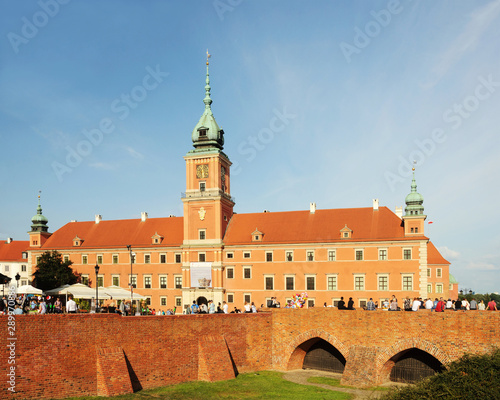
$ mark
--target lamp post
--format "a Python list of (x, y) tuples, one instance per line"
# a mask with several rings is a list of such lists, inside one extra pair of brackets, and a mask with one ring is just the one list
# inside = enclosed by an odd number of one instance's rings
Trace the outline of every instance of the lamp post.
[(15, 276), (15, 278), (17, 282), (17, 287), (19, 287), (19, 281), (21, 277), (19, 273), (18, 272)]
[(95, 267), (96, 281), (96, 313), (98, 313), (98, 277), (99, 267), (97, 263), (96, 263)]
[(130, 262), (131, 270), (129, 283), (130, 287), (130, 296), (131, 300), (130, 307), (130, 314), (132, 314), (133, 302), (133, 285), (132, 281), (133, 273), (133, 255), (131, 245), (127, 245), (127, 249), (129, 250), (130, 258)]

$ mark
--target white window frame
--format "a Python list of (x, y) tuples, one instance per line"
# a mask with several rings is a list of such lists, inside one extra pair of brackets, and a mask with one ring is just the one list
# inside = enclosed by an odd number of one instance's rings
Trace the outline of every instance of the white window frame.
[[(250, 259), (251, 257), (251, 251), (244, 251), (243, 254), (243, 259)], [(248, 254), (248, 257), (246, 257), (246, 254)]]
[[(364, 291), (366, 287), (366, 274), (362, 273), (354, 273), (353, 275), (354, 291)], [(362, 288), (359, 288), (359, 290), (356, 286), (356, 279), (358, 278), (362, 278)]]
[(131, 284), (136, 286), (133, 288), (137, 288), (137, 274), (131, 274), (133, 275), (128, 274), (129, 280), (128, 278), (129, 288)]
[(81, 276), (81, 280), (82, 284), (88, 285), (89, 279), (89, 275), (87, 274), (82, 274)]
[[(402, 259), (405, 260), (411, 260), (412, 258), (412, 248), (403, 248), (403, 252), (402, 256), (403, 255)], [(410, 252), (410, 256), (409, 258), (405, 258), (405, 251), (409, 251)]]
[(63, 255), (63, 262), (68, 262), (70, 260), (70, 256), (68, 255)]
[[(159, 263), (162, 264), (166, 264), (167, 262), (167, 253), (160, 253), (159, 256)], [(162, 262), (162, 257), (164, 257), (165, 261), (166, 262)]]
[[(386, 248), (379, 248), (378, 251), (378, 260), (381, 261), (387, 261), (388, 259), (388, 249)], [(382, 252), (385, 252), (384, 256), (383, 254), (382, 256)]]
[[(235, 277), (235, 270), (234, 266), (227, 266), (226, 269), (226, 279), (234, 279)], [(233, 271), (232, 272), (232, 277), (227, 276), (229, 275), (229, 270)]]
[(118, 284), (115, 286), (120, 286), (120, 275), (118, 274), (112, 274), (111, 277), (111, 281), (112, 285), (116, 285), (114, 283), (114, 279), (117, 278), (118, 278)]
[[(182, 253), (175, 253), (174, 255), (174, 259), (175, 263), (182, 263)], [(177, 258), (179, 258), (179, 261), (177, 261)]]
[(151, 264), (151, 254), (149, 253), (145, 253), (144, 256), (144, 264)]
[[(413, 291), (414, 283), (414, 274), (412, 273), (402, 273), (401, 276), (401, 285), (402, 291)], [(411, 289), (409, 289), (405, 288), (404, 279), (406, 277), (410, 277), (411, 279), (412, 284), (411, 285)]]
[[(161, 289), (167, 289), (168, 287), (168, 274), (162, 274), (158, 276), (158, 287)], [(165, 287), (163, 288), (162, 285), (162, 278), (165, 278)]]
[(82, 254), (82, 265), (86, 265), (90, 264), (88, 262), (88, 254)]
[[(295, 291), (295, 284), (296, 282), (295, 275), (291, 274), (287, 274), (285, 275), (284, 276), (284, 290), (287, 291)], [(292, 289), (288, 289), (287, 286), (287, 278), (292, 278), (293, 280), (293, 287)]]
[[(315, 306), (315, 298), (309, 298), (306, 300), (307, 308), (314, 308)], [(312, 305), (312, 306), (309, 304), (311, 301)]]
[(97, 264), (101, 264), (102, 266), (104, 258), (103, 254), (97, 254), (96, 257), (96, 262)]
[[(150, 274), (147, 274), (143, 275), (143, 285), (144, 289), (150, 289), (153, 287), (152, 280), (153, 282), (152, 275)], [(150, 287), (148, 288), (146, 286), (146, 278), (150, 278), (149, 279), (150, 284), (149, 282)]]
[(229, 259), (234, 259), (234, 252), (227, 252), (226, 254), (226, 258)]
[[(285, 250), (285, 262), (293, 262), (294, 260), (294, 254), (293, 250)], [(289, 261), (288, 257), (288, 253), (289, 254), (291, 255), (291, 259)]]
[[(265, 254), (265, 262), (273, 262), (274, 260), (273, 255), (273, 251), (266, 251)], [(271, 260), (269, 261), (268, 259), (268, 255), (270, 255)]]
[[(235, 300), (234, 299), (234, 293), (231, 292), (231, 293), (228, 292), (226, 297), (228, 305), (229, 303), (234, 304)], [(231, 300), (230, 302), (230, 298), (231, 296)]]
[[(96, 286), (100, 287), (104, 287), (105, 286), (104, 283), (104, 274), (98, 274), (97, 277), (96, 282)], [(102, 279), (102, 285), (99, 285), (99, 280)]]
[[(314, 262), (315, 260), (315, 250), (308, 249), (307, 251), (306, 249), (306, 261), (309, 262)], [(313, 259), (310, 259), (310, 255), (311, 257)]]
[[(252, 279), (252, 266), (251, 266), (246, 265), (242, 267), (242, 278), (246, 280), (251, 279)], [(247, 279), (245, 276), (245, 269), (249, 269), (250, 273), (250, 275)]]
[[(358, 249), (355, 249), (355, 255), (354, 260), (357, 261), (364, 261), (364, 249), (360, 248), (356, 248)], [(358, 260), (357, 256), (357, 252), (361, 252), (361, 259)]]
[(442, 268), (436, 268), (436, 278), (442, 278), (443, 276), (442, 272)]
[[(328, 249), (328, 261), (331, 262), (335, 262), (336, 260), (336, 249)], [(333, 257), (330, 256), (333, 254)], [(332, 258), (334, 259), (331, 259)]]
[[(274, 291), (275, 289), (275, 282), (274, 275), (272, 274), (265, 274), (264, 277), (264, 290), (267, 291)], [(267, 279), (270, 278), (272, 279), (272, 289), (267, 289)]]
[[(380, 291), (389, 291), (389, 273), (377, 273), (377, 290)], [(380, 279), (378, 278), (383, 278), (383, 277), (387, 278), (387, 287), (386, 289), (382, 289), (380, 283)]]
[[(176, 289), (182, 289), (184, 284), (182, 274), (174, 274), (174, 288)], [(180, 278), (180, 284), (181, 282), (180, 288), (177, 287), (177, 279)]]
[(182, 297), (180, 296), (176, 296), (175, 299), (175, 307), (182, 307)]
[(206, 229), (204, 228), (202, 229), (198, 229), (198, 239), (201, 240), (206, 240)]
[(428, 283), (427, 286), (427, 293), (432, 293), (432, 283)]
[[(317, 286), (316, 274), (305, 274), (304, 276), (304, 280), (305, 286), (304, 286), (306, 291), (312, 291), (316, 290)], [(308, 278), (313, 278), (314, 280), (314, 288), (312, 289), (308, 289)]]
[[(198, 252), (198, 262), (206, 262), (206, 252)], [(203, 259), (203, 260), (201, 259), (202, 257)]]
[(431, 268), (427, 268), (427, 277), (430, 278), (432, 277), (432, 270)]
[[(326, 274), (326, 290), (329, 291), (338, 291), (338, 275), (337, 273), (335, 274)], [(329, 284), (330, 278), (334, 278), (335, 280), (335, 284), (334, 288), (330, 289)]]
[[(249, 303), (250, 305), (252, 301), (252, 294), (250, 293), (243, 293), (243, 299), (244, 303), (245, 301)], [(248, 300), (246, 299), (248, 296)]]
[(443, 285), (442, 283), (438, 283), (434, 286), (436, 286), (436, 293), (438, 294), (442, 294), (443, 292)]
[[(115, 265), (119, 264), (119, 254), (116, 253), (112, 255), (112, 264), (116, 264)], [(116, 258), (116, 263), (115, 260), (115, 256)]]
[[(160, 306), (162, 307), (166, 307), (167, 305), (167, 296), (160, 296)], [(162, 304), (163, 299), (165, 302), (165, 304)]]

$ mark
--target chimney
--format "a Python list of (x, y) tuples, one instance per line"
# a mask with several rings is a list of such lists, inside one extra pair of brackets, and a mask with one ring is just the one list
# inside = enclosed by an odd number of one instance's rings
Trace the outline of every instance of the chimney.
[(7, 243), (8, 244), (12, 243), (13, 239), (14, 238), (9, 238), (11, 237), (7, 238), (6, 244)]
[(148, 216), (147, 212), (141, 212), (141, 221), (143, 221), (143, 222), (147, 220)]
[(402, 206), (400, 207), (395, 207), (395, 214), (401, 219), (403, 215), (403, 208)]
[(379, 199), (373, 199), (373, 210), (378, 210), (379, 208)]
[(315, 213), (316, 209), (316, 203), (312, 202), (310, 204), (310, 213), (313, 214)]
[(266, 209), (265, 210), (264, 208), (263, 213), (269, 213), (270, 211)]
[(95, 223), (98, 224), (101, 220), (102, 222), (102, 215), (97, 214), (96, 216), (95, 214)]

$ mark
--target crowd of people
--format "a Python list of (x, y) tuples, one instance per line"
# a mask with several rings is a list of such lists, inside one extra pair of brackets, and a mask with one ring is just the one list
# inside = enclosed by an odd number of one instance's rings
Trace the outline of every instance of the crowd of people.
[[(387, 299), (383, 300), (381, 305), (372, 298), (366, 303), (365, 310), (372, 311), (379, 309), (390, 311), (411, 311), (415, 312), (424, 309), (438, 312), (451, 311), (486, 310), (497, 311), (497, 303), (492, 298), (486, 305), (482, 299), (478, 303), (473, 297), (470, 302), (466, 299), (446, 300), (443, 297), (434, 299), (430, 298), (423, 299), (419, 297), (415, 297), (412, 299), (407, 295), (399, 306), (397, 298), (393, 295), (390, 301)], [(349, 305), (346, 309), (354, 309), (351, 302), (353, 298), (350, 298)], [(339, 303), (339, 309), (344, 309), (340, 307), (343, 299)]]

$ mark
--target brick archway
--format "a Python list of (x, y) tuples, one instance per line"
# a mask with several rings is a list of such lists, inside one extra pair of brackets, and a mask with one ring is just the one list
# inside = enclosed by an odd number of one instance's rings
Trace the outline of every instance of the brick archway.
[(301, 369), (302, 367), (305, 355), (308, 349), (300, 346), (310, 340), (316, 338), (322, 339), (334, 346), (342, 355), (346, 359), (347, 359), (349, 351), (345, 345), (336, 337), (322, 330), (314, 329), (300, 334), (288, 345), (283, 349), (284, 359), (285, 361), (283, 366), (285, 370)]
[(417, 338), (412, 339), (407, 339), (399, 341), (390, 347), (382, 351), (378, 354), (375, 367), (378, 372), (378, 383), (383, 383), (389, 380), (390, 373), (395, 363), (393, 357), (406, 350), (413, 348), (421, 350), (429, 354), (438, 360), (441, 364), (445, 365), (452, 361), (451, 359), (446, 352), (445, 352), (435, 344), (428, 341)]

